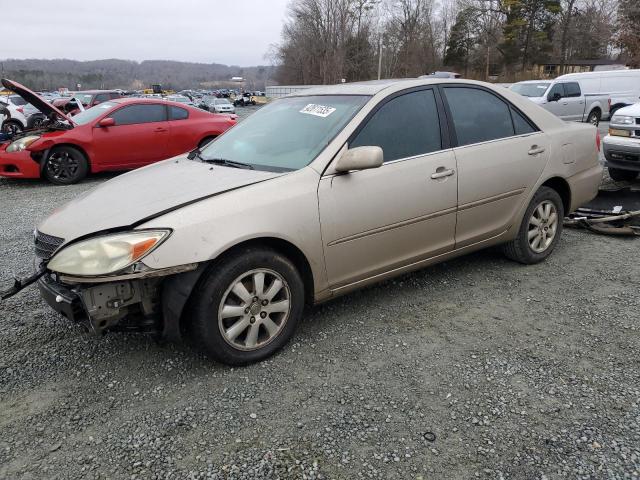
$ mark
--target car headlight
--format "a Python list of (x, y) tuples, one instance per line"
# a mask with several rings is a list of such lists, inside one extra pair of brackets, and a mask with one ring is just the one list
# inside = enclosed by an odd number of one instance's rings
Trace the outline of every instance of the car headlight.
[(633, 124), (634, 122), (634, 117), (629, 116), (617, 115), (613, 115), (611, 119), (611, 123), (620, 124)]
[(89, 239), (72, 244), (55, 254), (48, 264), (49, 269), (58, 273), (81, 276), (94, 276), (105, 275), (117, 272), (131, 265), (146, 256), (164, 241), (170, 234), (170, 230), (142, 230), (124, 233), (107, 235)]
[(22, 151), (41, 137), (37, 135), (29, 135), (31, 136), (26, 136), (17, 140), (13, 142), (7, 147), (6, 151), (10, 153), (14, 152)]

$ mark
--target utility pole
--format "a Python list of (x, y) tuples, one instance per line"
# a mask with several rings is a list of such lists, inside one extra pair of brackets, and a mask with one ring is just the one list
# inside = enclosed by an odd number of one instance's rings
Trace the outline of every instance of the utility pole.
[(381, 79), (382, 59), (382, 40), (383, 39), (379, 38), (379, 42), (378, 69), (377, 79), (379, 80)]

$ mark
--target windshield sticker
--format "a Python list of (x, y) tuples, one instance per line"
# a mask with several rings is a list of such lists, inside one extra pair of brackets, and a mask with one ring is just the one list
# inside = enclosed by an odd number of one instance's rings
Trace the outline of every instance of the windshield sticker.
[(313, 104), (309, 104), (303, 108), (300, 113), (312, 115), (321, 117), (325, 118), (332, 114), (332, 113), (336, 111), (336, 108), (327, 106)]

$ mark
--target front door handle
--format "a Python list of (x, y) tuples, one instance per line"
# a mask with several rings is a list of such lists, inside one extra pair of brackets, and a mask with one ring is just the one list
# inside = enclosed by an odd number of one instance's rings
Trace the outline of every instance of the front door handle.
[(528, 152), (528, 155), (536, 155), (544, 152), (545, 150), (545, 148), (541, 147), (536, 146), (538, 145), (533, 145)]
[(438, 167), (436, 171), (436, 172), (431, 175), (431, 179), (438, 179), (454, 175), (455, 171), (454, 169), (447, 169), (444, 167)]
[(153, 131), (156, 132), (160, 133), (164, 132), (167, 132), (168, 130), (164, 128), (160, 127), (157, 128)]

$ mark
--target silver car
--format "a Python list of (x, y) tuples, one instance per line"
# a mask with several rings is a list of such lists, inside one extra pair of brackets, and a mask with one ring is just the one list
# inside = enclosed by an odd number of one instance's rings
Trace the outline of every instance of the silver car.
[(95, 332), (136, 329), (156, 332), (167, 339), (189, 338), (214, 359), (229, 364), (246, 364), (270, 356), (290, 339), (302, 317), (304, 305), (323, 302), (370, 284), (499, 243), (508, 257), (526, 265), (542, 261), (553, 251), (561, 236), (563, 215), (595, 197), (603, 170), (598, 162), (597, 131), (592, 125), (566, 123), (515, 93), (481, 82), (445, 79), (426, 79), (359, 83), (309, 89), (272, 102), (201, 150), (149, 166), (110, 180), (55, 211), (38, 226), (35, 235), (38, 286), (46, 302), (69, 319), (87, 324)]
[(207, 104), (210, 112), (215, 113), (235, 113), (235, 108), (233, 104), (229, 102), (229, 100), (225, 98), (212, 98)]

